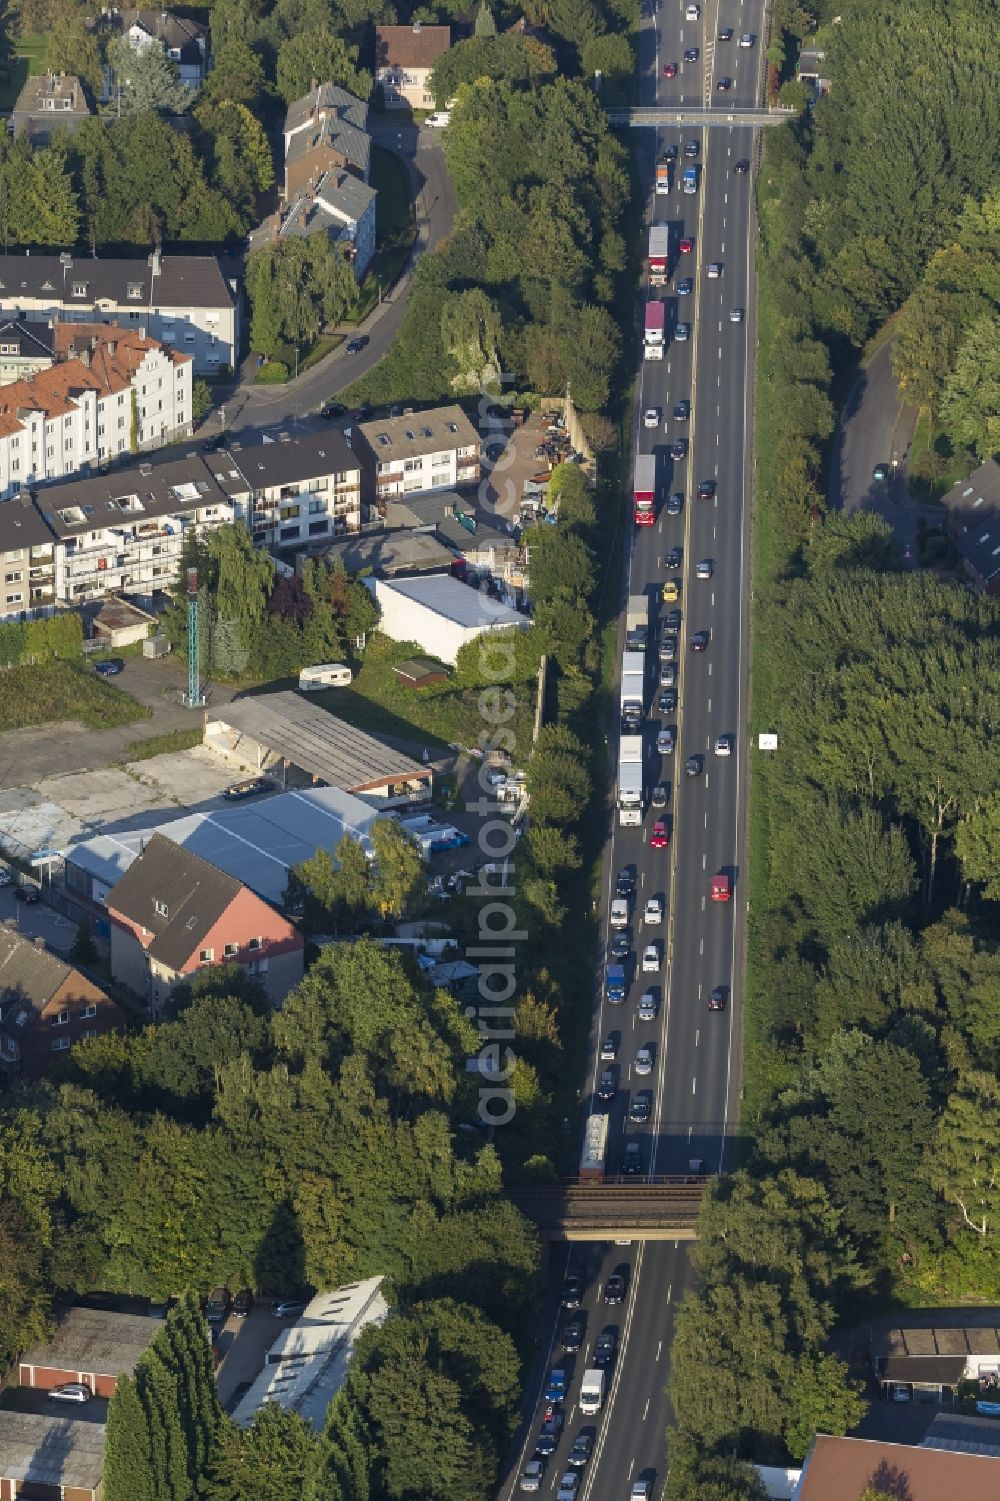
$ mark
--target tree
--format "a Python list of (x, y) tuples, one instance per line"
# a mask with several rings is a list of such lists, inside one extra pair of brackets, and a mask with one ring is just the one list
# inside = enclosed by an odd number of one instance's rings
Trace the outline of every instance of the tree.
[(981, 883), (984, 897), (993, 900), (1000, 899), (1000, 792), (994, 792), (975, 808), (958, 826), (955, 837), (955, 847), (966, 879)]
[(336, 932), (341, 924), (352, 928), (372, 907), (370, 862), (360, 843), (346, 833), (338, 843), (332, 855), (321, 849), (312, 857), (294, 868), (292, 872), (295, 881), (321, 909), (323, 918), (329, 918)]
[(475, 37), (495, 37), (497, 33), (496, 24), (487, 0), (482, 0), (476, 15), (474, 30)]
[(81, 78), (96, 95), (103, 89), (104, 77), (96, 31), (86, 25), (85, 11), (74, 6), (62, 7), (58, 22), (47, 30), (45, 57), (46, 66), (52, 73), (64, 73)]
[(995, 1261), (1000, 1243), (1000, 1164), (997, 1158), (997, 1126), (1000, 1121), (1000, 1090), (995, 1079), (985, 1073), (973, 1073), (964, 1077), (950, 1096), (936, 1129), (936, 1133), (927, 1161), (928, 1176), (933, 1186), (958, 1210), (961, 1229), (978, 1236)]
[(533, 820), (559, 824), (574, 822), (589, 799), (591, 786), (584, 746), (571, 732), (558, 725), (544, 726), (538, 735), (527, 773), (527, 787), (530, 794)]
[(212, 409), (213, 401), (211, 389), (206, 380), (199, 378), (193, 382), (192, 397), (192, 419), (197, 424), (206, 418)]
[(289, 345), (298, 349), (314, 341), (327, 323), (339, 323), (358, 298), (355, 277), (341, 250), (333, 244), (322, 230), (304, 238), (282, 239), (252, 251), (247, 264), (247, 289), (251, 304), (251, 341), (255, 350), (270, 355)]
[(194, 96), (189, 88), (181, 83), (177, 66), (159, 45), (151, 44), (141, 48), (134, 48), (125, 35), (112, 39), (108, 49), (108, 58), (112, 73), (112, 103), (109, 109), (114, 114), (142, 114), (148, 112), (161, 112), (167, 114), (184, 114), (190, 109)]
[(420, 849), (414, 840), (394, 819), (379, 819), (372, 827), (370, 836), (374, 852), (375, 875), (372, 884), (372, 898), (377, 909), (385, 916), (402, 916), (424, 885), (425, 873)]
[(442, 308), (441, 319), (442, 346), (459, 373), (451, 380), (455, 392), (478, 395), (483, 389), (497, 389), (500, 375), (499, 342), (502, 330), (502, 322), (499, 308), (481, 289), (475, 288), (449, 295)]
[(977, 319), (959, 346), (953, 371), (946, 383), (940, 407), (941, 418), (957, 446), (971, 448), (982, 460), (1000, 452), (1000, 317), (988, 315)]
[(70, 950), (70, 958), (77, 963), (92, 965), (98, 960), (98, 953), (89, 922), (82, 920), (78, 925), (73, 945)]
[(327, 24), (321, 24), (292, 35), (282, 42), (278, 50), (276, 83), (279, 92), (288, 104), (309, 92), (313, 79), (332, 81), (363, 100), (367, 100), (371, 90), (371, 76), (358, 67), (358, 48), (347, 45)]
[(799, 1364), (793, 1384), (792, 1409), (785, 1431), (785, 1440), (794, 1459), (803, 1460), (817, 1432), (841, 1436), (857, 1426), (865, 1416), (867, 1405), (861, 1383), (852, 1380), (843, 1361), (828, 1354), (807, 1355)]
[(203, 1494), (207, 1501), (299, 1501), (310, 1493), (319, 1459), (320, 1441), (306, 1420), (294, 1410), (284, 1410), (278, 1403), (266, 1403), (257, 1412), (250, 1427), (242, 1431), (228, 1422), (221, 1427), (208, 1465)]

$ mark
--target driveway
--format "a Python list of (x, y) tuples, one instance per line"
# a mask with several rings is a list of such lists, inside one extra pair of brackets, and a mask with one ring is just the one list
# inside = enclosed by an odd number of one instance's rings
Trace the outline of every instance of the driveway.
[(205, 433), (225, 429), (230, 432), (288, 422), (307, 415), (369, 371), (385, 356), (397, 335), (404, 316), (416, 261), (428, 250), (432, 250), (450, 234), (456, 210), (455, 194), (446, 168), (439, 130), (414, 126), (409, 119), (375, 123), (370, 131), (375, 143), (399, 155), (408, 171), (417, 220), (417, 239), (401, 278), (356, 332), (368, 336), (368, 344), (358, 355), (347, 355), (343, 344), (304, 374), (279, 387), (253, 386), (254, 361), (245, 362), (240, 384), (205, 424)]

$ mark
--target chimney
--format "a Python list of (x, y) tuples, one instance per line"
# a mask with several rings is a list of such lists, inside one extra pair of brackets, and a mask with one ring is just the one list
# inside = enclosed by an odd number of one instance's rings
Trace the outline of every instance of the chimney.
[(413, 21), (413, 34), (416, 35), (420, 34), (421, 29), (421, 25), (420, 21)]
[(108, 340), (107, 347), (108, 353), (111, 357), (115, 355), (117, 348), (117, 339)]
[(44, 938), (40, 936), (35, 936), (32, 941), (33, 945), (36, 949), (43, 950), (46, 948), (46, 943)]
[(161, 274), (162, 264), (162, 256), (160, 248), (158, 246), (151, 254), (148, 259), (148, 263), (151, 269), (152, 276), (155, 277)]
[(89, 368), (91, 364), (91, 351), (90, 347), (83, 347), (76, 356), (85, 367)]

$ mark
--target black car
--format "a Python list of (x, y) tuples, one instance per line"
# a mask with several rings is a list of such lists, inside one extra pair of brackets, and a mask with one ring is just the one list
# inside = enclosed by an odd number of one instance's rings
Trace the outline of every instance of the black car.
[(708, 1000), (708, 1009), (712, 1011), (721, 1011), (725, 1009), (727, 997), (727, 988), (723, 986), (718, 986), (713, 989)]
[(557, 1409), (552, 1412), (551, 1417), (547, 1418), (543, 1424), (535, 1448), (536, 1455), (542, 1458), (547, 1458), (554, 1453), (560, 1438), (564, 1420), (562, 1412)]
[(669, 799), (669, 784), (662, 783), (658, 783), (653, 786), (651, 797), (651, 806), (655, 809), (662, 809), (667, 806)]
[(665, 568), (669, 571), (675, 571), (681, 568), (682, 562), (682, 552), (680, 548), (674, 547), (669, 550), (665, 557)]
[(688, 447), (688, 443), (687, 439), (678, 439), (671, 444), (670, 451), (670, 456), (673, 461), (681, 461), (686, 458)]
[(689, 419), (690, 415), (690, 402), (687, 400), (681, 400), (674, 404), (673, 415), (674, 419), (680, 421), (685, 421)]
[(669, 495), (665, 508), (668, 515), (678, 516), (682, 513), (684, 495), (680, 492), (674, 492)]
[(594, 1364), (598, 1367), (607, 1367), (613, 1361), (617, 1345), (617, 1334), (614, 1328), (606, 1327), (596, 1339), (593, 1355)]
[(234, 1297), (232, 1305), (232, 1314), (238, 1318), (246, 1318), (254, 1305), (254, 1296), (248, 1289), (241, 1289)]
[(633, 1096), (629, 1110), (629, 1120), (635, 1124), (645, 1124), (650, 1119), (651, 1111), (651, 1099), (648, 1091), (642, 1091)]
[(616, 1272), (608, 1277), (604, 1287), (603, 1300), (606, 1305), (613, 1306), (620, 1305), (624, 1300), (626, 1289), (625, 1277), (622, 1273)]
[(671, 715), (676, 712), (677, 698), (675, 689), (663, 689), (660, 693), (657, 700), (657, 711), (662, 715)]
[(687, 63), (694, 63), (698, 61), (699, 53), (699, 49), (695, 47), (685, 49), (684, 54), (684, 61)]
[(219, 451), (225, 446), (226, 440), (226, 436), (223, 432), (212, 436), (204, 440), (201, 445), (202, 451), (208, 453), (214, 453)]
[(95, 662), (94, 667), (96, 673), (103, 677), (108, 677), (118, 675), (124, 671), (125, 663), (121, 658), (112, 658)]
[(720, 77), (716, 84), (716, 91), (727, 92), (732, 88), (733, 80), (728, 77)]
[(368, 345), (369, 340), (368, 336), (360, 336), (349, 340), (345, 346), (345, 352), (351, 356), (360, 352)]
[(274, 790), (275, 784), (269, 779), (265, 777), (255, 777), (233, 785), (224, 789), (222, 796), (229, 801), (239, 801)]
[(618, 930), (614, 935), (611, 941), (610, 948), (611, 957), (616, 960), (625, 960), (632, 950), (632, 939), (628, 928)]
[(669, 144), (664, 149), (661, 160), (666, 163), (672, 163), (676, 161), (678, 154), (678, 147), (674, 144)]
[(728, 27), (718, 30), (718, 40), (722, 42), (732, 41), (733, 35), (733, 28)]
[(14, 894), (16, 900), (28, 904), (37, 904), (40, 900), (40, 891), (38, 887), (30, 885), (20, 885), (15, 887)]
[(319, 416), (325, 420), (331, 420), (346, 415), (347, 409), (343, 404), (332, 402), (327, 402), (319, 409)]
[(709, 633), (706, 631), (698, 631), (691, 637), (690, 649), (694, 652), (706, 652), (709, 641)]
[(696, 777), (701, 774), (703, 767), (703, 757), (697, 754), (688, 757), (685, 763), (685, 775), (688, 777)]
[(739, 159), (734, 164), (733, 171), (738, 175), (744, 175), (749, 173), (750, 167), (750, 163), (748, 159)]
[(699, 499), (710, 499), (714, 497), (716, 492), (716, 482), (707, 480), (699, 483), (697, 493)]
[(700, 150), (700, 144), (697, 139), (692, 139), (685, 142), (684, 149), (684, 157), (690, 159), (694, 159), (698, 157)]
[(575, 1439), (567, 1456), (567, 1463), (574, 1468), (582, 1468), (589, 1460), (593, 1446), (593, 1439), (588, 1433), (581, 1433)]
[(669, 633), (673, 634), (680, 630), (681, 622), (681, 612), (679, 608), (673, 608), (669, 610), (664, 618), (664, 630)]
[(230, 1295), (226, 1287), (217, 1287), (210, 1292), (206, 1301), (205, 1308), (206, 1317), (209, 1324), (223, 1324), (228, 1316), (230, 1305)]
[(604, 1102), (612, 1101), (617, 1093), (617, 1079), (613, 1069), (605, 1069), (600, 1077), (597, 1089), (597, 1098)]
[(889, 475), (889, 466), (884, 463), (880, 463), (873, 467), (873, 480), (877, 482), (883, 482), (887, 480)]
[(582, 1313), (576, 1315), (568, 1321), (563, 1332), (562, 1341), (562, 1347), (565, 1353), (575, 1353), (580, 1350), (586, 1330), (586, 1317)]
[(631, 867), (624, 867), (617, 874), (615, 893), (617, 897), (626, 898), (631, 896), (635, 888), (635, 880), (634, 873)]
[(564, 1282), (561, 1302), (563, 1309), (572, 1310), (579, 1308), (581, 1301), (583, 1288), (581, 1278), (573, 1274), (566, 1277)]

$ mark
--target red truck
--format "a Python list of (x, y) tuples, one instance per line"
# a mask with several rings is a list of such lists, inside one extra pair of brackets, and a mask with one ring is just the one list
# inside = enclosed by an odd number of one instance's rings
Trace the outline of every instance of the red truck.
[(637, 526), (653, 526), (656, 521), (656, 460), (653, 454), (639, 454), (635, 459), (633, 490), (634, 500), (634, 521)]

